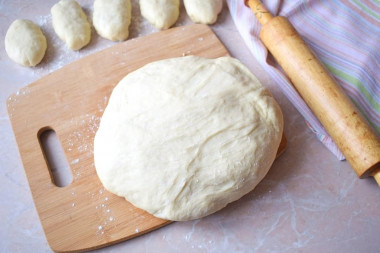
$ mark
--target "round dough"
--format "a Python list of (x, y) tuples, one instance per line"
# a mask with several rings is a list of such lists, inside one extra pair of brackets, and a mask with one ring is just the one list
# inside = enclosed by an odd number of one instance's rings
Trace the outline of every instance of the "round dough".
[(179, 10), (180, 0), (140, 0), (140, 8), (142, 16), (148, 20), (153, 25), (160, 29), (167, 29), (173, 25), (177, 21), (179, 14)]
[(95, 165), (99, 178), (107, 190), (125, 198), (134, 205), (160, 218), (179, 221), (199, 218), (215, 212), (253, 190), (266, 174), (274, 160), (282, 135), (283, 122), (281, 110), (270, 94), (249, 71), (246, 67), (237, 60), (229, 57), (214, 59), (207, 59), (194, 56), (186, 56), (151, 63), (129, 74), (115, 87), (103, 116), (94, 141), (94, 153)]
[(93, 24), (98, 34), (104, 38), (114, 41), (122, 41), (127, 39), (129, 35), (129, 26), (131, 22), (132, 8), (130, 0), (94, 0)]
[(56, 33), (61, 40), (65, 42), (70, 49), (74, 50), (78, 50), (82, 48), (87, 45), (90, 41), (91, 37), (91, 27), (87, 19), (86, 15), (83, 11), (81, 7), (76, 1), (72, 0), (62, 0), (54, 5), (51, 10), (53, 27)]
[(218, 14), (221, 12), (223, 5), (223, 0), (184, 0), (184, 3), (186, 11), (189, 16), (192, 20), (193, 22), (197, 23), (208, 24), (212, 24), (216, 22)]
[(5, 38), (5, 49), (8, 55), (12, 60), (21, 65), (26, 66), (34, 66), (41, 62), (45, 54), (47, 46), (46, 38), (45, 37), (38, 25), (29, 20), (22, 20), (18, 19), (13, 22), (8, 29)]

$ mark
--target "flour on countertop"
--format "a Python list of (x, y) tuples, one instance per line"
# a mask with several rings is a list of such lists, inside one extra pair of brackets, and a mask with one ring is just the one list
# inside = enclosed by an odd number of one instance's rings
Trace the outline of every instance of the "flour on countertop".
[[(47, 40), (47, 50), (44, 58), (40, 64), (33, 68), (27, 69), (25, 70), (31, 72), (34, 76), (36, 80), (72, 62), (73, 62), (93, 53), (117, 44), (119, 42), (114, 42), (101, 38), (96, 32), (92, 24), (93, 6), (93, 1), (78, 1), (86, 14), (89, 21), (92, 26), (91, 31), (91, 41), (87, 46), (78, 51), (73, 51), (67, 48), (64, 42), (59, 39), (57, 35), (56, 35), (52, 26), (52, 18), (50, 13), (39, 16), (33, 20), (36, 24), (40, 26)], [(130, 32), (129, 39), (130, 40), (160, 31), (141, 16), (139, 2), (137, 1), (132, 1), (132, 17), (131, 24), (129, 28)], [(187, 25), (192, 23), (181, 5), (180, 15), (174, 27)], [(203, 38), (199, 38), (199, 40), (203, 40)]]
[[(117, 44), (119, 42), (114, 42), (101, 38), (96, 32), (93, 25), (91, 29), (91, 40), (89, 44), (80, 50), (76, 51), (69, 50), (63, 41), (61, 41), (55, 33), (52, 26), (52, 18), (50, 12), (49, 14), (40, 16), (35, 20), (42, 30), (47, 39), (48, 47), (44, 58), (41, 63), (34, 68), (29, 69), (37, 79), (54, 71), (72, 62), (73, 62), (93, 53)], [(160, 31), (141, 16), (138, 1), (132, 1), (132, 20), (130, 28), (130, 34), (129, 38), (135, 38)], [(90, 23), (92, 24), (93, 2), (88, 2), (82, 3), (80, 0), (79, 2), (86, 14)]]

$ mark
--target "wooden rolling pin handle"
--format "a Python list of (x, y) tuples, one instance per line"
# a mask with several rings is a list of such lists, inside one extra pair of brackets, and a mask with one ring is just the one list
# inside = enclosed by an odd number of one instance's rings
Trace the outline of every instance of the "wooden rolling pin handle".
[(378, 170), (372, 175), (376, 181), (379, 186), (380, 186), (380, 169)]
[[(294, 86), (338, 146), (359, 177), (362, 178), (370, 176), (374, 176), (380, 187), (380, 139), (366, 122), (352, 103), (322, 64), (318, 60), (294, 28), (286, 18), (282, 17), (272, 17), (266, 15), (257, 18), (263, 26), (260, 33), (260, 37), (264, 44), (287, 74)], [(261, 10), (265, 9), (258, 0), (247, 0), (247, 4), (257, 16), (257, 7)]]
[(245, 5), (251, 8), (251, 9), (260, 23), (263, 25), (264, 25), (270, 21), (273, 17), (272, 15), (261, 2), (262, 1), (256, 0), (245, 0)]

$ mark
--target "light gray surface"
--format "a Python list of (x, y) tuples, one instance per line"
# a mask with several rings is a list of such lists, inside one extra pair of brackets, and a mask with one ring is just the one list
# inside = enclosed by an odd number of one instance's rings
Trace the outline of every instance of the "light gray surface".
[[(176, 222), (158, 230), (129, 241), (99, 250), (103, 252), (261, 252), (379, 252), (380, 246), (378, 236), (380, 232), (380, 192), (373, 179), (359, 180), (346, 162), (340, 162), (323, 147), (307, 127), (299, 114), (275, 86), (268, 75), (263, 71), (246, 49), (225, 7), (217, 22), (212, 28), (233, 56), (245, 63), (252, 71), (271, 91), (283, 109), (285, 121), (285, 133), (288, 139), (287, 151), (276, 161), (267, 176), (254, 191), (217, 213), (203, 219), (187, 222)], [(72, 52), (65, 47), (64, 43), (58, 40), (51, 27), (50, 7), (57, 1), (0, 1), (0, 174), (0, 214), (2, 218), (0, 234), (0, 252), (51, 252), (46, 240), (35, 209), (11, 127), (5, 104), (7, 97), (21, 88), (56, 69), (84, 56), (117, 43), (105, 40), (94, 34), (89, 46), (78, 52)], [(7, 56), (4, 49), (4, 39), (6, 31), (11, 22), (18, 18), (30, 19), (41, 26), (48, 39), (48, 52), (42, 63), (35, 68), (25, 68), (13, 63)], [(132, 0), (134, 8), (134, 16), (131, 28), (131, 38), (157, 31), (140, 17), (136, 0)], [(180, 19), (175, 26), (191, 24), (182, 7)], [(92, 0), (79, 1), (89, 15), (92, 11)]]

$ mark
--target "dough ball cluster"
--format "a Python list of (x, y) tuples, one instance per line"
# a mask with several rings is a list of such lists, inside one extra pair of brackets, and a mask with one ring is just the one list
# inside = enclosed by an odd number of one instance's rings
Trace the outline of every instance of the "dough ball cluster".
[[(43, 58), (45, 54), (47, 46), (46, 38), (38, 25), (29, 20), (18, 19), (13, 22), (8, 29), (5, 39), (5, 48), (8, 55), (12, 60), (21, 65), (30, 67), (39, 64)], [(52, 7), (51, 11), (53, 28), (56, 34), (67, 46), (70, 50), (79, 50), (88, 45), (91, 40), (91, 26), (85, 13), (80, 5), (74, 0), (61, 0)], [(127, 39), (129, 35), (129, 26), (131, 22), (131, 18), (132, 8), (130, 0), (95, 0), (94, 5), (93, 23), (96, 31), (101, 37), (115, 41), (122, 41)]]
[[(30, 67), (38, 65), (44, 57), (47, 47), (46, 38), (39, 26), (29, 20), (18, 19), (12, 23), (7, 32), (5, 40), (5, 46), (7, 54), (12, 60), (21, 65)], [(91, 42), (91, 26), (85, 13), (80, 5), (74, 0), (61, 0), (51, 8), (52, 22), (55, 33), (67, 46), (70, 50), (80, 50)], [(131, 0), (94, 0), (93, 24), (95, 29), (101, 37), (114, 41), (123, 41), (127, 39), (129, 35), (129, 27), (131, 23), (132, 11)], [(174, 25), (179, 16), (180, 0), (139, 0), (141, 15), (159, 29), (167, 29)], [(194, 23), (212, 24), (216, 22), (218, 14), (222, 11), (223, 0), (184, 0), (184, 5), (189, 16)]]

